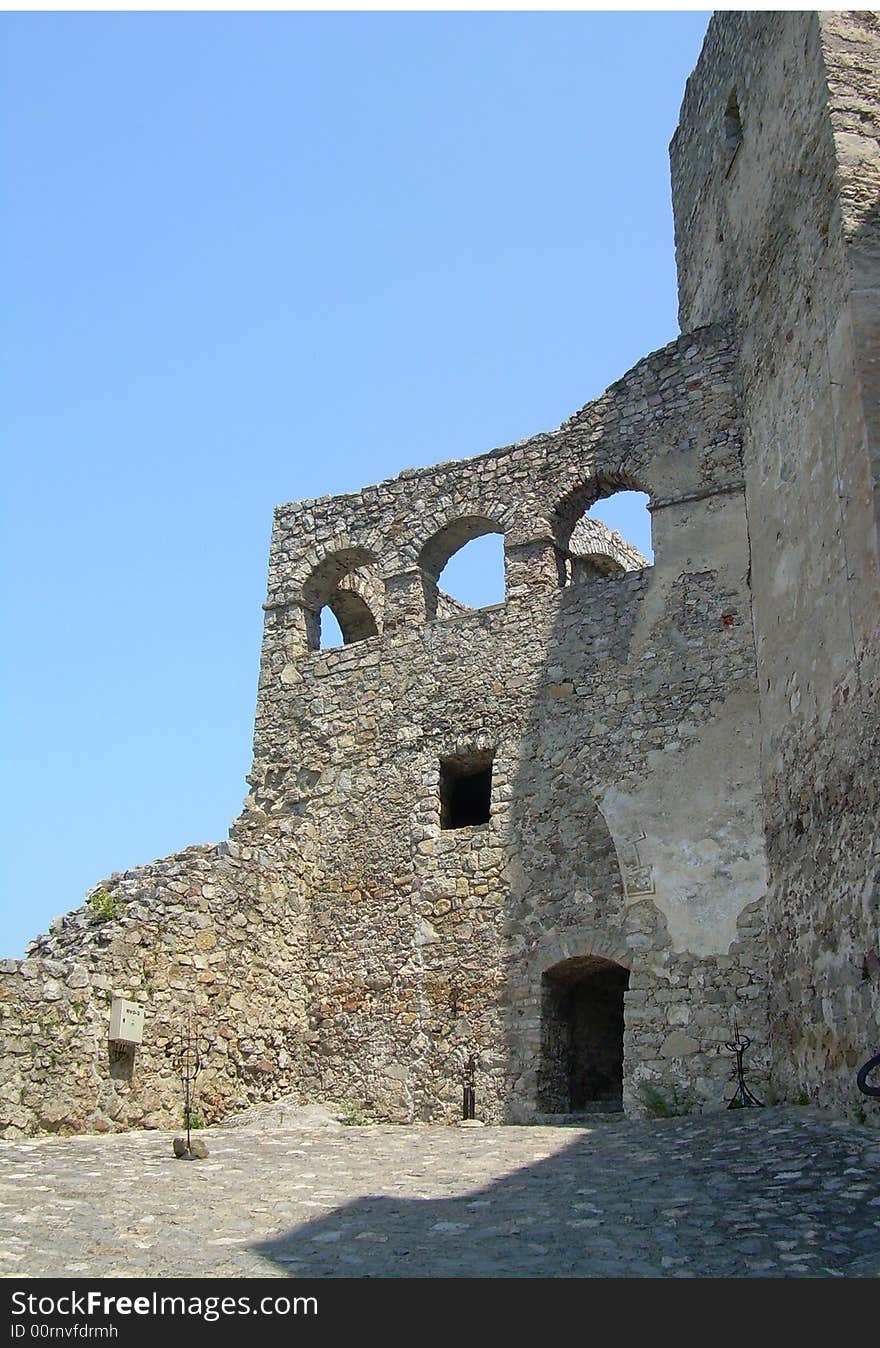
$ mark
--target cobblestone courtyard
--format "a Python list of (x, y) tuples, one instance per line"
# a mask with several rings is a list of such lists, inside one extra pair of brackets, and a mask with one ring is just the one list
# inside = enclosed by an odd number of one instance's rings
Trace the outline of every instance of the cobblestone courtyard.
[(314, 1112), (263, 1106), (250, 1120), (204, 1131), (211, 1155), (200, 1163), (174, 1160), (169, 1133), (150, 1132), (14, 1142), (0, 1148), (3, 1274), (8, 1277), (335, 1277), (876, 1276), (880, 1271), (880, 1134), (800, 1108), (572, 1128), (343, 1127)]

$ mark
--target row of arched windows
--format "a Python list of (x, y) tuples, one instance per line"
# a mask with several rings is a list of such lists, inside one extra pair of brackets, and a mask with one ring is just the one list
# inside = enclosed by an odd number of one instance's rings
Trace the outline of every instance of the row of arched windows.
[[(430, 619), (451, 617), (457, 613), (493, 607), (505, 601), (504, 537), (496, 522), (480, 517), (461, 517), (436, 534), (425, 547), (418, 561), (425, 580), (426, 615)], [(313, 575), (305, 595), (315, 606), (310, 625), (309, 646), (313, 649), (326, 649), (344, 645), (378, 634), (377, 614), (381, 600), (381, 589), (372, 558), (353, 549), (348, 553), (336, 553)], [(605, 549), (591, 552), (589, 524), (575, 526), (563, 583), (570, 584), (586, 574), (613, 575), (639, 568), (638, 554), (652, 564), (651, 523), (646, 493), (625, 489), (598, 501), (583, 515), (583, 521), (598, 520), (616, 532), (634, 555), (623, 565)]]

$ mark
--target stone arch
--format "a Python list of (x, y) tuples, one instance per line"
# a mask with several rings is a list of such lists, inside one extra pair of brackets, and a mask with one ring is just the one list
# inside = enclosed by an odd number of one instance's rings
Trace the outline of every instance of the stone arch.
[(301, 602), (306, 615), (308, 649), (319, 649), (321, 633), (321, 611), (328, 607), (337, 619), (345, 645), (379, 634), (383, 600), (383, 586), (378, 573), (376, 555), (366, 548), (358, 546), (346, 546), (328, 553), (313, 569), (301, 588)]
[[(608, 523), (587, 513), (600, 501), (625, 494), (638, 493), (648, 498), (648, 512), (650, 508), (651, 495), (641, 480), (628, 471), (620, 469), (613, 471), (598, 471), (566, 489), (558, 500), (552, 514), (557, 545), (564, 560), (561, 570), (563, 585), (575, 584), (597, 578), (621, 577), (629, 572), (641, 570), (652, 565), (650, 558)], [(653, 529), (650, 528), (649, 553), (653, 548)]]
[(575, 578), (579, 573), (600, 575), (606, 577), (613, 577), (625, 574), (627, 568), (609, 552), (601, 551), (590, 551), (592, 552), (574, 554), (572, 558), (572, 577)]
[(337, 621), (346, 645), (378, 635), (379, 629), (373, 613), (365, 599), (356, 591), (341, 587), (328, 598), (326, 607), (330, 609)]
[(562, 933), (553, 931), (535, 947), (529, 962), (529, 983), (536, 988), (547, 971), (584, 960), (600, 963), (612, 963), (629, 970), (632, 964), (632, 952), (627, 945), (624, 931), (615, 925), (605, 926), (580, 925), (572, 927)]
[(488, 534), (505, 534), (504, 525), (495, 517), (482, 514), (456, 516), (439, 529), (421, 546), (417, 561), (423, 584), (426, 620), (431, 621), (436, 617), (440, 598), (439, 577), (449, 559), (469, 543)]
[(624, 491), (640, 492), (652, 497), (651, 488), (643, 481), (624, 468), (598, 470), (568, 487), (556, 501), (551, 516), (557, 541), (562, 548), (568, 550), (576, 527), (590, 508), (598, 501)]

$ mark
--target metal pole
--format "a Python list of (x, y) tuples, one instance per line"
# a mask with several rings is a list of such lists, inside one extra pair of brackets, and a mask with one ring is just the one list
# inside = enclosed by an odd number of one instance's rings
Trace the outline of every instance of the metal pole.
[(184, 1052), (184, 1068), (185, 1098), (184, 1111), (186, 1127), (186, 1140), (187, 1152), (191, 1153), (191, 1140), (190, 1136), (191, 1124), (191, 1079), (190, 1072), (191, 1060), (190, 1056), (191, 1048), (191, 1012), (188, 1012), (186, 1042)]
[(733, 1039), (724, 1046), (736, 1056), (736, 1067), (737, 1089), (728, 1104), (728, 1108), (763, 1107), (763, 1103), (752, 1093), (745, 1082), (743, 1062), (744, 1054), (751, 1044), (750, 1038), (742, 1034), (739, 1030), (736, 1009), (733, 1009)]
[(475, 1083), (476, 1059), (472, 1052), (465, 1063), (464, 1074), (462, 1116), (464, 1121), (475, 1120)]
[(184, 1157), (192, 1159), (192, 1141), (191, 1137), (195, 1082), (203, 1066), (203, 1056), (210, 1047), (210, 1040), (200, 1039), (197, 1031), (193, 1033), (192, 1011), (187, 1014), (185, 1028), (178, 1037), (173, 1037), (166, 1047), (166, 1055), (174, 1060), (178, 1067), (184, 1089), (184, 1101), (183, 1110), (186, 1133)]

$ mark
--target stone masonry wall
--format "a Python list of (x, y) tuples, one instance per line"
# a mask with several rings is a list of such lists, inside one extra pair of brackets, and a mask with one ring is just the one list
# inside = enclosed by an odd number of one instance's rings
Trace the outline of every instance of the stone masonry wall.
[[(540, 1104), (542, 977), (566, 959), (603, 958), (631, 969), (625, 1035), (627, 1104), (637, 1111), (642, 1079), (715, 1107), (724, 1100), (731, 1059), (717, 1050), (730, 1035), (730, 1009), (736, 1005), (756, 1042), (756, 1071), (766, 1037), (764, 955), (756, 917), (764, 892), (745, 518), (739, 478), (738, 422), (727, 333), (712, 327), (657, 352), (555, 432), (475, 459), (407, 473), (356, 495), (279, 507), (274, 531), (252, 785), (254, 806), (270, 817), (313, 819), (319, 836), (309, 934), (310, 1026), (305, 1038), (302, 1090), (310, 1098), (349, 1099), (378, 1117), (454, 1119), (460, 1107), (460, 1063), (471, 1049), (479, 1054), (478, 1093), (483, 1117), (534, 1117)], [(569, 540), (586, 507), (616, 487), (647, 490), (653, 502), (655, 566), (607, 576), (568, 570)], [(452, 548), (490, 530), (505, 533), (506, 604), (432, 619), (436, 579)], [(375, 620), (382, 636), (323, 653), (310, 648), (309, 632), (346, 566), (370, 566), (385, 592)], [(441, 828), (441, 761), (492, 755), (492, 814), (484, 826)]]
[[(0, 1128), (12, 1135), (34, 1131), (103, 1131), (133, 1127), (167, 1127), (182, 1123), (181, 1084), (176, 1062), (169, 1053), (192, 1012), (195, 1025), (211, 1042), (199, 1089), (200, 1111), (208, 1122), (252, 1102), (292, 1090), (297, 1076), (300, 1033), (304, 1024), (302, 898), (290, 881), (296, 873), (285, 848), (284, 880), (275, 866), (279, 848), (266, 838), (248, 842), (240, 826), (238, 841), (199, 847), (110, 878), (100, 888), (114, 901), (119, 916), (100, 919), (85, 906), (56, 921), (51, 932), (32, 943), (26, 959), (0, 962)], [(131, 1057), (115, 1058), (108, 1043), (110, 1002), (113, 994), (145, 1003), (144, 1043)]]
[[(682, 325), (731, 318), (738, 330), (753, 607), (761, 704), (763, 790), (771, 881), (768, 902), (774, 1081), (779, 1094), (845, 1109), (877, 1111), (855, 1094), (855, 1069), (876, 1049), (880, 996), (878, 861), (876, 820), (878, 563), (877, 516), (877, 300), (878, 74), (880, 58), (876, 14), (746, 12), (713, 18), (698, 68), (689, 81), (672, 155)], [(734, 95), (740, 119), (738, 142), (725, 115)]]
[[(766, 974), (760, 915), (765, 885), (758, 784), (756, 700), (737, 413), (730, 334), (719, 325), (695, 332), (650, 357), (556, 431), (473, 460), (411, 472), (355, 495), (279, 507), (273, 537), (250, 796), (227, 844), (188, 852), (110, 879), (105, 888), (126, 901), (121, 917), (97, 924), (80, 909), (4, 971), (0, 993), (7, 1058), (0, 1090), (7, 1129), (147, 1127), (179, 1120), (179, 1085), (165, 1048), (190, 1007), (213, 1043), (200, 1094), (208, 1116), (292, 1089), (308, 1100), (349, 1101), (373, 1117), (401, 1120), (457, 1118), (464, 1057), (476, 1053), (481, 1117), (529, 1119), (541, 1113), (544, 975), (572, 962), (627, 969), (623, 1085), (628, 1109), (638, 1113), (643, 1080), (699, 1107), (721, 1107), (730, 1092), (729, 1019), (733, 1006), (755, 1041), (754, 1070), (759, 1081), (766, 1051)], [(571, 536), (591, 502), (620, 488), (644, 489), (652, 499), (655, 566), (602, 534), (626, 570), (579, 567)], [(493, 530), (505, 537), (506, 601), (488, 610), (467, 610), (438, 596), (437, 579), (448, 556), (469, 538)], [(478, 761), (492, 766), (491, 817), (468, 827), (442, 828), (440, 764)], [(147, 1027), (131, 1076), (111, 1061), (105, 1035), (112, 991), (144, 1001)], [(340, 614), (350, 643), (335, 651), (315, 649), (324, 606)]]

